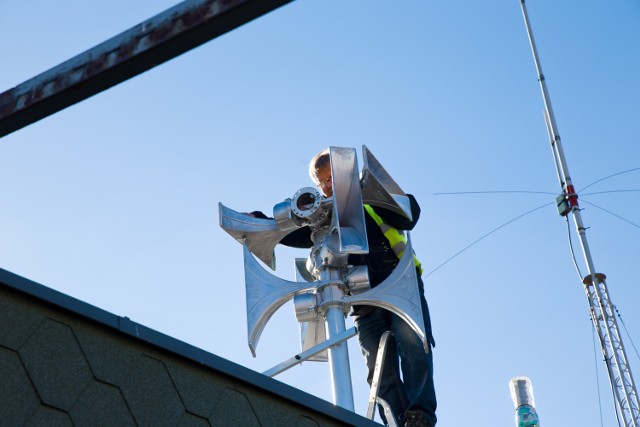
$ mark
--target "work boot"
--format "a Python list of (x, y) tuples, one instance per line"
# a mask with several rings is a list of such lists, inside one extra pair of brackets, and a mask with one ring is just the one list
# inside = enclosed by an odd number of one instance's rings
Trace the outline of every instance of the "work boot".
[(422, 411), (418, 410), (406, 410), (401, 419), (401, 426), (406, 427), (434, 427), (434, 424), (426, 419)]

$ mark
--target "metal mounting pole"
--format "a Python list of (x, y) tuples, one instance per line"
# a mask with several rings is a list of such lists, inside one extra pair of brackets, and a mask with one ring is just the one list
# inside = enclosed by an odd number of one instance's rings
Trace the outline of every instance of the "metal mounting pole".
[[(354, 403), (349, 358), (347, 342), (342, 342), (333, 347), (329, 348), (329, 360), (332, 382), (334, 403), (339, 406), (352, 411), (355, 410)], [(323, 300), (329, 301), (325, 314), (327, 335), (329, 339), (342, 334), (345, 330), (345, 322), (343, 305), (334, 303), (340, 300), (345, 293), (336, 285), (331, 285), (326, 287), (320, 292)]]
[(614, 308), (609, 297), (604, 274), (596, 272), (586, 237), (586, 229), (583, 224), (577, 195), (570, 177), (545, 80), (541, 67), (524, 0), (520, 0), (523, 16), (537, 71), (545, 107), (545, 121), (547, 125), (558, 176), (563, 193), (559, 199), (564, 206), (561, 215), (573, 214), (574, 223), (579, 236), (585, 262), (589, 273), (583, 280), (585, 290), (590, 306), (590, 313), (600, 341), (601, 347), (606, 363), (610, 381), (616, 400), (616, 409), (624, 423), (624, 426), (640, 427), (640, 406), (636, 389), (618, 328), (614, 313)]
[[(334, 395), (334, 401), (337, 405), (349, 410), (354, 411), (354, 404), (348, 350), (346, 342), (343, 342), (329, 349), (329, 361), (331, 370)], [(326, 314), (327, 322), (327, 334), (329, 339), (345, 331), (345, 326), (344, 313), (341, 307), (332, 306), (328, 309)]]

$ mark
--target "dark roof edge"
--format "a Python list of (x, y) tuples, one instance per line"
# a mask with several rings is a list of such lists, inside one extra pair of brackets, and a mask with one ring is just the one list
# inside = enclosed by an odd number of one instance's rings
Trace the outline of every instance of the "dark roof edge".
[(378, 426), (380, 425), (362, 416), (257, 372), (152, 329), (132, 321), (127, 317), (121, 317), (75, 298), (8, 271), (0, 268), (0, 283), (10, 288), (86, 318), (117, 330), (132, 337), (152, 345), (171, 352), (269, 392), (298, 403), (311, 409), (325, 414), (346, 423), (362, 426)]

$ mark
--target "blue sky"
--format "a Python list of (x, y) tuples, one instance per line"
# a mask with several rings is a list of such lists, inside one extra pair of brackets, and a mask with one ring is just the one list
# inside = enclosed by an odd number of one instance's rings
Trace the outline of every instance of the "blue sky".
[[(360, 148), (365, 143), (406, 192), (416, 195), (424, 211), (411, 239), (425, 269), (425, 280), (437, 344), (434, 354), (441, 426), (464, 426), (471, 417), (478, 426), (514, 426), (514, 412), (507, 385), (512, 376), (530, 376), (543, 426), (616, 426), (606, 369), (594, 345), (587, 300), (571, 258), (565, 219), (558, 215), (553, 202), (559, 189), (543, 118), (543, 103), (518, 1), (460, 2), (299, 0), (160, 66), (0, 140), (0, 267), (172, 336), (257, 371), (263, 371), (299, 352), (296, 321), (291, 304), (285, 305), (266, 326), (254, 360), (247, 346), (242, 250), (239, 244), (218, 227), (218, 201), (238, 211), (266, 211), (310, 183), (306, 172), (309, 157), (328, 145)], [(640, 311), (640, 285), (636, 270), (640, 229), (640, 170), (640, 110), (640, 6), (633, 0), (612, 2), (531, 0), (527, 5), (571, 175), (578, 190), (600, 179), (628, 170), (587, 188), (580, 204), (596, 269), (607, 275), (610, 296), (623, 319), (620, 328), (636, 383), (640, 380)], [(0, 91), (6, 90), (176, 4), (165, 0), (113, 1), (107, 2), (0, 2), (0, 31), (3, 61)], [(309, 362), (278, 377), (281, 381), (331, 401), (328, 365)], [(362, 358), (354, 341), (350, 353), (357, 413), (365, 413), (368, 392)], [(293, 280), (293, 260), (306, 252), (280, 248), (276, 251), (279, 277)], [(582, 275), (587, 274), (572, 221), (571, 235)], [(547, 192), (551, 194), (500, 193), (496, 191)], [(482, 192), (472, 194), (438, 195), (453, 192)]]

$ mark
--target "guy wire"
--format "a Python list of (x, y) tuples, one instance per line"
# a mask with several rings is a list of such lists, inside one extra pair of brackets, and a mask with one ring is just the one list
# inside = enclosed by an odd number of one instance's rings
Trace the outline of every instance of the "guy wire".
[(474, 245), (490, 235), (511, 223), (527, 215), (554, 203), (555, 202), (549, 202), (528, 211), (510, 220), (485, 234), (456, 253), (434, 269), (425, 275), (425, 278), (428, 277), (459, 255)]

